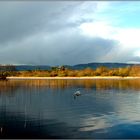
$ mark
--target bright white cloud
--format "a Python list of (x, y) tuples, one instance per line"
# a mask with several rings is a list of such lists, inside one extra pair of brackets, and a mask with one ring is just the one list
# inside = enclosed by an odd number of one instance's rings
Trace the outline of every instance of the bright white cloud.
[[(118, 42), (118, 44), (116, 44), (118, 52), (115, 52), (116, 56), (116, 58), (125, 53), (130, 55), (133, 56), (139, 56), (140, 58), (140, 51), (138, 51), (140, 47), (140, 38), (139, 40), (140, 32), (140, 28), (126, 28), (114, 27), (113, 25), (109, 25), (109, 23), (102, 21), (104, 22), (90, 22), (84, 23), (79, 26), (79, 30), (80, 29), (82, 34), (86, 36), (93, 37), (91, 38), (100, 37), (106, 39), (114, 40)], [(110, 51), (110, 54), (108, 54), (103, 58), (107, 58), (105, 60), (110, 58), (114, 59), (112, 53), (114, 52)], [(114, 49), (113, 51), (115, 51)]]
[(107, 39), (112, 39), (113, 36), (112, 35), (114, 34), (113, 30), (114, 32), (114, 28), (108, 25), (107, 23), (103, 22), (90, 22), (88, 23), (84, 23), (80, 25), (79, 29), (81, 29), (81, 33), (83, 33), (85, 35), (92, 37), (99, 37)]
[(105, 22), (87, 22), (89, 23), (84, 23), (79, 26), (79, 28), (83, 34), (91, 37), (99, 37), (107, 39), (114, 39), (120, 42), (123, 46), (124, 47), (129, 48), (127, 47), (138, 48), (140, 47), (140, 38), (139, 40), (140, 32), (140, 28), (134, 29), (136, 28), (127, 28), (123, 29), (125, 28), (114, 27), (110, 25)]
[(123, 47), (128, 48), (139, 48), (140, 46), (140, 38), (139, 40), (140, 32), (140, 28), (134, 29), (136, 28), (131, 28), (121, 29), (121, 27), (118, 31), (118, 32), (115, 36), (116, 39), (120, 41), (123, 46)]

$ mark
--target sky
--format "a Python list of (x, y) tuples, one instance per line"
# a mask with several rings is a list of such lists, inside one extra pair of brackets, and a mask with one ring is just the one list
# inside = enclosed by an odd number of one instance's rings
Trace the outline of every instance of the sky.
[(99, 62), (111, 62), (134, 63), (140, 63), (140, 1), (19, 1), (0, 1), (0, 64), (19, 64), (42, 65), (72, 65), (84, 63)]

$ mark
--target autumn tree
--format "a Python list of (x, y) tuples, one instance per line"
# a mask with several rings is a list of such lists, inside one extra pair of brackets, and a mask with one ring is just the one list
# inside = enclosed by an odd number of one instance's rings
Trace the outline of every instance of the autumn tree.
[(97, 68), (95, 72), (96, 76), (98, 76), (103, 75), (101, 76), (107, 75), (108, 69), (108, 68), (104, 66), (99, 66), (101, 67)]
[(140, 66), (139, 65), (135, 65), (131, 67), (130, 74), (132, 76), (140, 76)]

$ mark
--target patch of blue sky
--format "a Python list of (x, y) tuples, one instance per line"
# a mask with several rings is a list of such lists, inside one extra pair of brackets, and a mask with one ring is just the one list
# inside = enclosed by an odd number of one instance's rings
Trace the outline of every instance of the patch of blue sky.
[(121, 1), (117, 2), (110, 2), (107, 8), (99, 13), (98, 14), (97, 19), (103, 20), (107, 20), (106, 21), (111, 23), (114, 26), (126, 28), (140, 28), (140, 1)]

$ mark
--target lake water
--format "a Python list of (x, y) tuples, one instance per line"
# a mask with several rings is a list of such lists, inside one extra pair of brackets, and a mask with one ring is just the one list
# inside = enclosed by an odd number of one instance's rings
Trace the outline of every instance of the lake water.
[[(127, 80), (122, 80), (16, 80), (0, 81), (0, 138), (68, 138), (123, 138), (140, 138), (140, 132), (139, 134), (140, 126), (140, 80)], [(81, 92), (81, 96), (74, 98), (73, 93), (78, 90)]]

